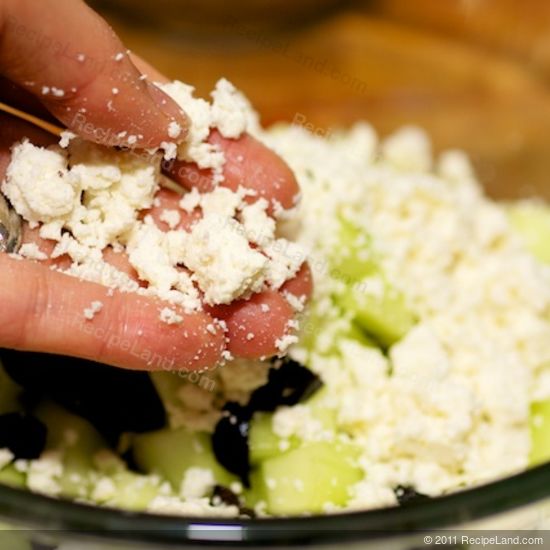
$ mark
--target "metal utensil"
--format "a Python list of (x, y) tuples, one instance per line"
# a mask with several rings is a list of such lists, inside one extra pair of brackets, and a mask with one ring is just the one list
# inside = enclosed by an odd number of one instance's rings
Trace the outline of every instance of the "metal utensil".
[(10, 206), (2, 194), (0, 192), (0, 252), (17, 252), (21, 244), (22, 228), (21, 218)]

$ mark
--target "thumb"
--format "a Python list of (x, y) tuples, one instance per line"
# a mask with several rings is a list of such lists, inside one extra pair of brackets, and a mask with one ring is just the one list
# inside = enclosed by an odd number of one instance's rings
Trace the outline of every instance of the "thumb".
[(38, 97), (51, 112), (70, 129), (86, 139), (108, 145), (126, 145), (142, 147), (157, 147), (164, 141), (180, 141), (186, 136), (187, 118), (175, 102), (154, 85), (146, 81), (131, 60), (125, 47), (106, 22), (80, 0), (0, 0), (0, 74)]

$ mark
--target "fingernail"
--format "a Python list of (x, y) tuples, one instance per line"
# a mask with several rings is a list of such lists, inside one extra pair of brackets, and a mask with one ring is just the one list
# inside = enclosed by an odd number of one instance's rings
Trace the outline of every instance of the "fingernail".
[(174, 121), (179, 124), (181, 128), (181, 133), (172, 141), (181, 142), (185, 139), (189, 125), (189, 119), (185, 112), (178, 106), (176, 102), (165, 93), (157, 86), (150, 82), (147, 82), (148, 90), (150, 95), (159, 108), (168, 118), (168, 122)]

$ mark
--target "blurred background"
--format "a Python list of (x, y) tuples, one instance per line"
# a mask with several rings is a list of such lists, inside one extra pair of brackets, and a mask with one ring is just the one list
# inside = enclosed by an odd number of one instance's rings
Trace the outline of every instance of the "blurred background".
[(419, 124), (431, 132), (436, 150), (461, 146), (470, 153), (490, 193), (505, 198), (541, 193), (550, 198), (550, 3), (545, 0), (372, 0), (368, 1), (304, 0), (92, 0), (88, 2), (108, 19), (130, 49), (144, 57), (168, 76), (195, 85), (199, 95), (206, 96), (220, 76), (226, 76), (251, 99), (266, 126), (280, 120), (308, 122), (321, 134), (359, 119), (369, 120), (382, 135), (404, 124)]

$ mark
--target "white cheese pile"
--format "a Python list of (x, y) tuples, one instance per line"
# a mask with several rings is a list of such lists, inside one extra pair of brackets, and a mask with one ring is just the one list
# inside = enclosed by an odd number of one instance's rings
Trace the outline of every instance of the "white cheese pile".
[[(458, 151), (447, 151), (434, 161), (426, 135), (416, 128), (406, 128), (380, 143), (369, 125), (360, 124), (326, 142), (298, 127), (280, 126), (262, 134), (260, 138), (282, 155), (298, 176), (303, 198), (286, 229), (308, 251), (315, 284), (313, 298), (302, 326), (307, 327), (309, 309), (325, 320), (314, 351), (307, 350), (302, 339), (290, 349), (290, 355), (318, 373), (325, 384), (324, 406), (336, 410), (336, 432), (327, 432), (307, 403), (279, 408), (273, 415), (272, 430), (281, 440), (281, 452), (295, 436), (307, 441), (341, 438), (352, 441), (361, 448), (360, 464), (366, 477), (353, 487), (349, 509), (368, 509), (397, 504), (395, 486), (413, 486), (419, 493), (435, 496), (521, 471), (529, 465), (529, 403), (550, 397), (550, 270), (535, 260), (508, 224), (504, 209), (484, 196), (466, 156)], [(420, 321), (384, 355), (379, 349), (339, 336), (350, 324), (350, 316), (335, 306), (332, 297), (343, 284), (328, 266), (327, 258), (339, 244), (339, 213), (343, 211), (367, 231), (391, 283), (401, 290)], [(179, 388), (169, 373), (155, 373), (154, 379), (167, 407), (171, 427), (212, 431), (222, 414), (220, 408), (227, 400), (246, 404), (252, 391), (266, 382), (269, 364), (255, 361), (235, 361), (210, 374), (209, 385), (181, 379)], [(366, 292), (378, 293), (375, 279), (364, 285)], [(186, 513), (185, 504), (172, 508), (175, 513)]]
[[(208, 305), (227, 304), (268, 288), (276, 289), (296, 274), (306, 255), (300, 251), (293, 255), (272, 252), (275, 248), (288, 249), (291, 244), (275, 236), (275, 220), (267, 215), (268, 202), (263, 198), (251, 205), (246, 199), (253, 192), (246, 190), (247, 182), (236, 192), (217, 186), (210, 193), (187, 192), (179, 207), (190, 212), (197, 208), (202, 211), (202, 218), (187, 231), (178, 228), (180, 211), (167, 209), (159, 216), (171, 228), (166, 233), (158, 229), (151, 217), (140, 213), (153, 207), (155, 194), (159, 188), (161, 153), (111, 150), (64, 134), (60, 145), (43, 148), (34, 146), (27, 140), (15, 145), (2, 190), (18, 213), (33, 227), (39, 226), (41, 237), (58, 242), (50, 257), (69, 256), (73, 263), (66, 273), (113, 287), (160, 297), (189, 311), (201, 309), (203, 299)], [(221, 79), (212, 93), (213, 103), (193, 97), (193, 88), (180, 82), (162, 85), (163, 89), (176, 100), (189, 115), (191, 121), (188, 140), (178, 147), (178, 159), (196, 163), (201, 168), (212, 168), (215, 184), (223, 180), (224, 153), (220, 148), (206, 141), (212, 129), (216, 127), (225, 138), (236, 138), (248, 130), (257, 131), (257, 119), (248, 102), (228, 81)], [(110, 246), (117, 252), (126, 251), (131, 265), (145, 284), (140, 286), (123, 273), (103, 261), (103, 250)], [(28, 245), (22, 251), (27, 258), (44, 259), (44, 254)], [(174, 323), (177, 318), (164, 312), (161, 317), (166, 323)], [(177, 137), (179, 129), (171, 127), (170, 134)]]
[[(371, 127), (360, 123), (347, 132), (325, 141), (298, 127), (277, 127), (262, 138), (290, 164), (301, 186), (302, 199), (294, 225), (294, 235), (310, 252), (314, 282), (313, 308), (325, 319), (325, 333), (318, 336), (318, 348), (309, 354), (297, 344), (289, 353), (319, 374), (326, 384), (330, 403), (336, 409), (339, 429), (361, 445), (365, 480), (357, 486), (351, 507), (368, 508), (397, 503), (392, 487), (410, 484), (421, 493), (435, 495), (516, 472), (528, 466), (530, 402), (550, 397), (550, 269), (536, 261), (510, 227), (504, 209), (484, 196), (465, 154), (450, 150), (434, 161), (426, 135), (417, 128), (406, 128), (379, 144)], [(337, 340), (339, 352), (327, 352), (328, 344), (340, 327), (349, 321), (329, 298), (342, 284), (327, 268), (326, 257), (338, 242), (338, 213), (342, 211), (368, 232), (390, 280), (404, 295), (420, 322), (385, 354), (351, 340)], [(302, 410), (299, 416), (275, 414), (274, 430), (284, 436), (289, 430), (308, 432), (308, 415)], [(303, 417), (302, 427), (294, 424)]]

